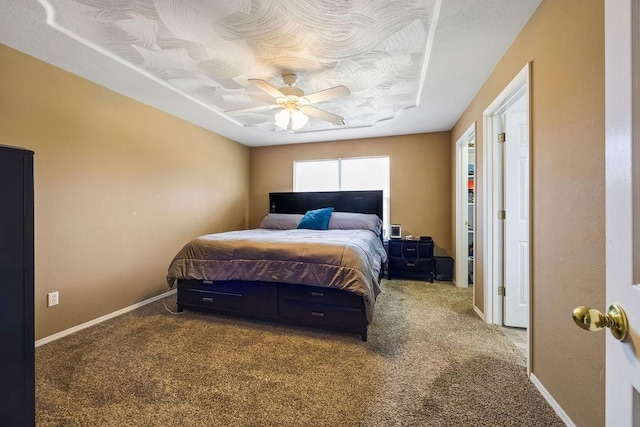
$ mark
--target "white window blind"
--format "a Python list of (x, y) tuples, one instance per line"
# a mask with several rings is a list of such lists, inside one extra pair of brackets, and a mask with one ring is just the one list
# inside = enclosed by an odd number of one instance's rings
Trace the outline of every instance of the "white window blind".
[(384, 235), (388, 237), (389, 225), (389, 183), (390, 179), (389, 166), (389, 156), (381, 157), (354, 158), (299, 161), (294, 161), (294, 191), (299, 192), (317, 191), (372, 190), (383, 190), (383, 219)]

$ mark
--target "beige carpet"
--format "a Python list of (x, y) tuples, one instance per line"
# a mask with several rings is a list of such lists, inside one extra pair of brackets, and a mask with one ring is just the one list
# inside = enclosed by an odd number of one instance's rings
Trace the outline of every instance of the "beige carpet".
[[(471, 289), (459, 289), (451, 285), (396, 280), (383, 282), (383, 292), (378, 298), (374, 323), (370, 327), (369, 342), (363, 343), (358, 336), (192, 312), (181, 315), (168, 314), (160, 301), (38, 348), (36, 353), (37, 399), (37, 426), (445, 426), (559, 426), (563, 425), (526, 376), (524, 357), (498, 328), (486, 325), (471, 310)], [(175, 307), (172, 297), (166, 299), (169, 307)]]

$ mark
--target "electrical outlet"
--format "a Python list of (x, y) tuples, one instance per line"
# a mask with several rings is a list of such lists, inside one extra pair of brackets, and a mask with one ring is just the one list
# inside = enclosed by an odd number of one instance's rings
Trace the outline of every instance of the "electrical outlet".
[(59, 292), (57, 291), (46, 294), (48, 297), (48, 302), (47, 306), (50, 307), (54, 306), (59, 304)]

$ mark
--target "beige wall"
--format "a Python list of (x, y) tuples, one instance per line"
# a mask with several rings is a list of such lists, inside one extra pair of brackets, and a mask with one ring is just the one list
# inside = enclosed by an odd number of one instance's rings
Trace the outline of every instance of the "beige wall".
[[(36, 338), (41, 338), (131, 305), (166, 291), (165, 275), (172, 257), (194, 235), (247, 227), (249, 180), (249, 152), (248, 148), (120, 95), (4, 46), (0, 46), (0, 144), (24, 147), (35, 151), (35, 190)], [(46, 293), (60, 291), (60, 306), (46, 308)]]
[(278, 191), (293, 191), (293, 161), (301, 160), (377, 156), (388, 155), (390, 159), (390, 223), (401, 223), (404, 234), (421, 235), (432, 235), (439, 254), (447, 254), (453, 257), (451, 242), (451, 154), (449, 149), (451, 136), (449, 132), (343, 141), (251, 148), (251, 206), (250, 225), (254, 227), (259, 225), (262, 218), (268, 210), (268, 193)]
[[(595, 426), (604, 424), (604, 334), (589, 334), (576, 329), (569, 314), (577, 304), (604, 308), (604, 60), (603, 0), (545, 0), (466, 110), (452, 132), (250, 149), (0, 45), (0, 143), (35, 150), (36, 231), (36, 335), (41, 338), (164, 292), (166, 267), (174, 254), (192, 235), (257, 225), (267, 209), (267, 192), (292, 190), (292, 160), (387, 155), (391, 157), (391, 222), (402, 223), (405, 233), (432, 235), (442, 252), (454, 256), (452, 233), (452, 145), (473, 121), (477, 121), (477, 157), (483, 156), (482, 112), (526, 63), (532, 61), (532, 330), (532, 372), (578, 426)], [(482, 234), (476, 248), (478, 286), (482, 286)], [(60, 291), (60, 306), (46, 309), (46, 292)], [(476, 168), (480, 195), (483, 169), (480, 163)], [(481, 298), (474, 303), (482, 309)]]
[[(573, 324), (570, 311), (578, 305), (588, 305), (604, 309), (605, 300), (604, 163), (604, 8), (602, 0), (545, 0), (495, 69), (452, 131), (452, 142), (456, 140), (474, 120), (478, 122), (477, 146), (479, 159), (483, 152), (482, 112), (527, 62), (532, 61), (531, 125), (532, 217), (532, 371), (577, 426), (604, 426), (604, 334), (584, 333)], [(483, 256), (477, 250), (478, 272), (481, 277)], [(476, 169), (480, 186), (484, 171), (480, 163)], [(482, 309), (482, 301), (475, 302)]]

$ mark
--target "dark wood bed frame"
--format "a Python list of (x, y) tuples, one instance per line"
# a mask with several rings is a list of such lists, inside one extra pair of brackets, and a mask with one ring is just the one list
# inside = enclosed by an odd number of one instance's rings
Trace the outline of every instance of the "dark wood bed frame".
[[(298, 325), (308, 326), (360, 334), (363, 341), (367, 341), (368, 325), (363, 298), (350, 292), (331, 288), (274, 282), (246, 281), (209, 281), (178, 279), (178, 312), (185, 309), (237, 315)], [(304, 214), (306, 211), (326, 207), (334, 207), (334, 212), (350, 212), (376, 214), (383, 219), (383, 204), (382, 191), (344, 191), (340, 192), (282, 192), (269, 194), (269, 213), (291, 213)]]

